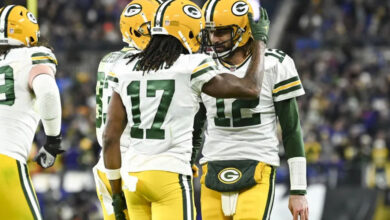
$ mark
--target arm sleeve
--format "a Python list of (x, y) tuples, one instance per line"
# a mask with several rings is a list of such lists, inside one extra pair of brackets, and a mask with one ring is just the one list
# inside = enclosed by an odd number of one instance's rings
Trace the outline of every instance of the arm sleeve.
[(191, 78), (191, 87), (196, 93), (200, 95), (203, 85), (209, 81), (215, 76), (217, 75), (217, 72), (218, 68), (216, 63), (211, 57), (205, 56), (205, 60), (204, 58), (192, 71)]
[(293, 157), (305, 157), (304, 146), (300, 123), (299, 114), (296, 98), (291, 98), (286, 100), (278, 102), (275, 102), (275, 108), (277, 117), (278, 116), (282, 131), (282, 139), (286, 154), (288, 160)]
[(34, 78), (32, 82), (33, 90), (36, 96), (36, 105), (37, 109), (42, 121), (46, 135), (51, 136), (56, 136), (60, 134), (61, 122), (61, 104), (59, 91), (56, 83), (54, 78), (47, 74), (40, 74)]
[(194, 118), (194, 123), (193, 138), (192, 142), (193, 146), (193, 149), (191, 157), (191, 165), (193, 165), (196, 161), (198, 157), (199, 151), (203, 142), (203, 140), (202, 135), (204, 130), (206, 119), (206, 109), (203, 103), (199, 103), (200, 105), (199, 111), (197, 113)]
[(295, 195), (302, 195), (306, 194), (306, 164), (304, 146), (299, 117), (299, 113), (297, 105), (296, 97), (275, 103), (275, 108), (277, 116), (278, 116), (282, 131), (282, 135), (283, 145), (285, 150), (290, 172), (290, 194)]

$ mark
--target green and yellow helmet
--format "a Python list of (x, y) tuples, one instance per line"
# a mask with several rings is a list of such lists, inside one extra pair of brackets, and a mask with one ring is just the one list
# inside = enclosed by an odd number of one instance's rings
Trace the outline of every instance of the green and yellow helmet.
[(33, 46), (37, 44), (40, 33), (37, 20), (32, 13), (22, 6), (18, 5), (9, 5), (0, 9), (0, 45), (20, 45)]
[[(229, 53), (233, 51), (237, 48), (245, 45), (252, 36), (249, 22), (248, 17), (248, 13), (253, 13), (252, 7), (247, 0), (208, 0), (204, 5), (202, 11), (205, 17), (206, 25), (206, 30), (211, 30), (231, 28), (231, 32), (232, 48), (227, 51), (217, 53), (219, 57), (225, 57), (229, 55)], [(212, 46), (208, 39), (207, 46)]]
[(126, 6), (121, 15), (120, 20), (120, 28), (122, 35), (123, 41), (141, 50), (144, 50), (148, 44), (151, 38), (150, 33), (150, 28), (151, 22), (157, 9), (159, 5), (159, 2), (154, 0), (134, 0)]
[(203, 29), (205, 21), (201, 9), (194, 3), (188, 0), (168, 0), (161, 4), (157, 10), (155, 17), (152, 22), (152, 26), (151, 35), (170, 35), (178, 39), (187, 50), (191, 53), (195, 53), (200, 49), (201, 43), (201, 30)]

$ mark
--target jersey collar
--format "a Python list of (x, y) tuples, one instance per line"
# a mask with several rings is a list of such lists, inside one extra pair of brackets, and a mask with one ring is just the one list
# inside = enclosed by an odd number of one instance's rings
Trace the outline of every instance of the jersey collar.
[(222, 59), (219, 59), (219, 63), (221, 63), (221, 65), (230, 71), (233, 72), (237, 70), (246, 64), (250, 59), (252, 55), (249, 55), (243, 62), (237, 65), (233, 65), (223, 61)]

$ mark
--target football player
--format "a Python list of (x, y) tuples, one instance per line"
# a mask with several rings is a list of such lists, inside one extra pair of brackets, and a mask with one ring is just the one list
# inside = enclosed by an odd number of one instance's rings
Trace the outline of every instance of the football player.
[[(245, 98), (253, 98), (258, 97), (263, 73), (263, 62), (265, 47), (264, 41), (259, 40), (265, 38), (263, 29), (269, 28), (261, 23), (251, 22), (252, 29), (257, 30), (252, 48), (253, 52), (253, 58), (246, 74), (242, 79), (230, 74), (216, 74), (216, 64), (212, 58), (204, 54), (195, 54), (200, 48), (201, 30), (204, 26), (204, 18), (200, 8), (191, 1), (183, 0), (169, 0), (160, 5), (152, 22), (152, 38), (145, 50), (138, 54), (129, 56), (117, 61), (112, 72), (112, 78), (111, 82), (114, 90), (109, 106), (106, 126), (103, 137), (103, 154), (107, 177), (110, 181), (114, 196), (121, 193), (121, 177), (129, 189), (124, 191), (130, 219), (145, 220), (153, 219), (160, 220), (195, 219), (192, 179), (192, 173), (190, 162), (192, 147), (192, 126), (201, 92), (217, 97), (224, 98), (234, 97)], [(130, 126), (130, 146), (124, 157), (121, 175), (120, 137), (128, 122)], [(127, 176), (137, 177), (138, 183), (131, 185), (126, 183)]]
[[(291, 186), (289, 202), (289, 207), (294, 216), (294, 220), (300, 216), (302, 220), (308, 218), (308, 205), (305, 197), (306, 191), (306, 162), (297, 105), (296, 97), (305, 94), (293, 60), (282, 51), (277, 49), (267, 49), (265, 53), (265, 70), (260, 97), (252, 99), (227, 99), (213, 97), (206, 93), (202, 93), (201, 97), (207, 113), (207, 129), (204, 146), (202, 152), (204, 157), (199, 161), (202, 165), (201, 189), (202, 219), (207, 220), (252, 219), (264, 220), (269, 219), (273, 204), (275, 184), (275, 170), (279, 165), (277, 129), (277, 117), (282, 129), (283, 142), (289, 165)], [(247, 14), (252, 12), (252, 6), (245, 0), (208, 0), (203, 7), (208, 35), (207, 46), (212, 48), (217, 58), (217, 63), (224, 71), (241, 79), (250, 66), (249, 62), (253, 59), (253, 34), (256, 30), (251, 29)], [(260, 22), (269, 22), (266, 11), (260, 8)]]
[[(108, 105), (113, 90), (108, 86), (108, 82), (111, 77), (110, 72), (111, 69), (116, 60), (122, 59), (125, 55), (137, 53), (144, 49), (150, 40), (150, 23), (159, 4), (156, 0), (134, 0), (125, 7), (120, 17), (120, 28), (124, 42), (129, 44), (121, 50), (107, 54), (100, 62), (97, 75), (96, 94), (96, 132), (98, 141), (101, 147), (102, 145), (102, 137), (106, 122), (106, 120)], [(96, 184), (97, 194), (101, 204), (105, 220), (115, 220), (114, 210), (112, 204), (113, 203), (111, 187), (105, 173), (105, 170), (102, 157), (101, 156), (97, 164), (93, 169), (94, 178)], [(130, 132), (129, 127), (127, 127), (121, 138), (120, 144), (121, 148), (121, 154), (123, 155), (126, 151), (130, 143)], [(115, 208), (120, 209), (125, 209), (124, 204), (120, 204), (115, 203)], [(128, 215), (126, 210), (119, 215)], [(123, 199), (119, 198), (119, 202)]]
[(61, 139), (60, 131), (61, 125), (61, 108), (60, 95), (55, 79), (57, 60), (51, 50), (46, 47), (38, 46), (39, 28), (36, 18), (25, 7), (17, 5), (9, 5), (0, 9), (0, 161), (0, 219), (42, 219), (37, 198), (31, 182), (26, 162), (31, 149), (34, 135), (41, 118), (46, 136), (46, 142), (35, 157), (35, 161), (44, 168), (50, 167), (54, 164), (57, 154), (64, 152), (60, 147)]

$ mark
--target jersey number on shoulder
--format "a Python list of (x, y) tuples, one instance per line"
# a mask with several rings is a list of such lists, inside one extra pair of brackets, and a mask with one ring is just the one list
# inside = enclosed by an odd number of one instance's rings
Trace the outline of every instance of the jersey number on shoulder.
[(286, 55), (286, 52), (285, 54), (282, 50), (274, 49), (267, 49), (265, 53), (265, 56), (271, 56), (276, 58), (281, 63), (282, 63)]
[(246, 109), (255, 108), (259, 103), (259, 99), (247, 100), (238, 100), (240, 99), (235, 100), (232, 104), (232, 126), (231, 123), (231, 119), (226, 117), (225, 114), (225, 108), (224, 99), (220, 98), (217, 98), (216, 101), (217, 113), (217, 117), (213, 118), (216, 126), (225, 127), (243, 127), (248, 126), (257, 125), (261, 123), (260, 113), (256, 113), (252, 114), (252, 117), (247, 118), (243, 118), (241, 114), (241, 109), (246, 108)]
[(163, 90), (162, 97), (153, 121), (151, 128), (145, 130), (140, 128), (139, 127), (141, 123), (140, 98), (140, 81), (134, 81), (129, 84), (127, 88), (127, 94), (130, 96), (132, 105), (132, 113), (134, 125), (131, 128), (131, 134), (130, 134), (132, 138), (143, 139), (144, 137), (144, 133), (146, 134), (146, 139), (165, 139), (165, 130), (161, 128), (172, 100), (175, 90), (175, 80), (147, 80), (147, 89), (146, 93), (147, 97), (156, 97), (156, 90)]
[(14, 75), (12, 67), (11, 67), (7, 65), (7, 66), (0, 67), (0, 104), (3, 105), (7, 105), (11, 106), (14, 104), (15, 100), (14, 81)]

